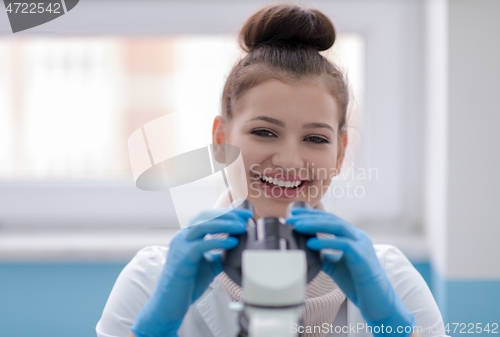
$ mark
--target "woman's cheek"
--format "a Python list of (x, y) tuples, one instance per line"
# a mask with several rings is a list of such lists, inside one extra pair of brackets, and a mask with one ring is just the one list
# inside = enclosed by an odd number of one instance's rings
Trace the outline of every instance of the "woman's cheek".
[(322, 166), (318, 167), (316, 167), (314, 171), (313, 170), (314, 176), (314, 178), (319, 181), (324, 181), (329, 179), (331, 175), (331, 171), (332, 167)]

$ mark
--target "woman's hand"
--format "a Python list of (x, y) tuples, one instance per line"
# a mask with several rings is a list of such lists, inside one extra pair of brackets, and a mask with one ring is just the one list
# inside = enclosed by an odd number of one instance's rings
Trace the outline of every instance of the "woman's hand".
[(313, 238), (308, 240), (307, 247), (313, 250), (328, 249), (339, 250), (343, 253), (335, 254), (323, 254), (323, 271), (329, 275), (336, 282), (346, 295), (360, 310), (367, 323), (372, 326), (374, 333), (378, 335), (376, 327), (381, 331), (401, 336), (410, 336), (409, 328), (404, 332), (405, 327), (416, 325), (415, 317), (406, 307), (395, 291), (377, 257), (371, 241), (365, 232), (351, 225), (333, 214), (316, 209), (294, 208), (291, 217), (287, 218), (287, 223), (292, 224), (297, 232), (312, 235), (318, 232), (333, 234), (337, 237), (325, 239)]
[(137, 337), (175, 336), (190, 305), (198, 299), (217, 275), (222, 271), (221, 254), (210, 253), (209, 250), (216, 249), (231, 249), (237, 246), (239, 240), (231, 236), (224, 240), (215, 239), (209, 240), (204, 240), (205, 235), (218, 233), (241, 234), (245, 233), (247, 221), (254, 214), (248, 209), (233, 209), (224, 214), (219, 216), (224, 210), (219, 208), (202, 212), (196, 216), (190, 219), (188, 226), (177, 233), (170, 245), (167, 260), (154, 292), (137, 316), (131, 329)]

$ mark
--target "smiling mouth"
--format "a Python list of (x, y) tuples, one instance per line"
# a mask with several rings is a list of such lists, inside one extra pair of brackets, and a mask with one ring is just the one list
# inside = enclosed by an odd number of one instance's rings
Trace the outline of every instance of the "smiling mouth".
[(262, 176), (256, 176), (262, 183), (270, 187), (276, 187), (285, 188), (291, 190), (299, 188), (308, 180), (285, 181), (283, 180), (274, 179), (270, 177)]

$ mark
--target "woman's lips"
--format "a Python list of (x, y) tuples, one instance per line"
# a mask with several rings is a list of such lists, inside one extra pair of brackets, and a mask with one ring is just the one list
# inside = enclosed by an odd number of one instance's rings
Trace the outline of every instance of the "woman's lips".
[(289, 199), (296, 198), (308, 185), (310, 181), (304, 181), (299, 187), (291, 189), (283, 187), (275, 186), (270, 186), (262, 182), (262, 181), (259, 177), (255, 177), (259, 185), (264, 192), (267, 197), (271, 197)]

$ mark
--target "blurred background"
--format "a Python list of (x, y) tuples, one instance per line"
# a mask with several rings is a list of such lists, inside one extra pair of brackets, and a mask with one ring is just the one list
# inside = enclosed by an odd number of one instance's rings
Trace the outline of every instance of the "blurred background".
[[(199, 111), (199, 119), (191, 122), (204, 124), (205, 133), (192, 133), (192, 137), (210, 144), (213, 118), (220, 110), (220, 100), (225, 79), (242, 54), (235, 39), (245, 20), (255, 11), (272, 2), (253, 0), (223, 1), (141, 1), (83, 0), (70, 12), (38, 27), (12, 34), (6, 12), (0, 13), (0, 330), (4, 336), (95, 336), (95, 328), (117, 275), (140, 248), (150, 245), (167, 245), (180, 226), (168, 191), (142, 191), (135, 186), (128, 153), (128, 137), (141, 126), (169, 113), (188, 107)], [(366, 231), (375, 243), (393, 244), (402, 250), (426, 280), (438, 303), (445, 323), (486, 324), (500, 323), (500, 248), (497, 242), (500, 226), (495, 207), (500, 199), (500, 136), (496, 129), (500, 122), (500, 49), (498, 45), (500, 2), (494, 0), (334, 0), (291, 2), (317, 8), (327, 14), (335, 25), (339, 36), (331, 49), (322, 53), (347, 72), (353, 95), (349, 113), (349, 146), (343, 170), (323, 199), (327, 209)], [(179, 131), (189, 133), (191, 129), (179, 124)]]

